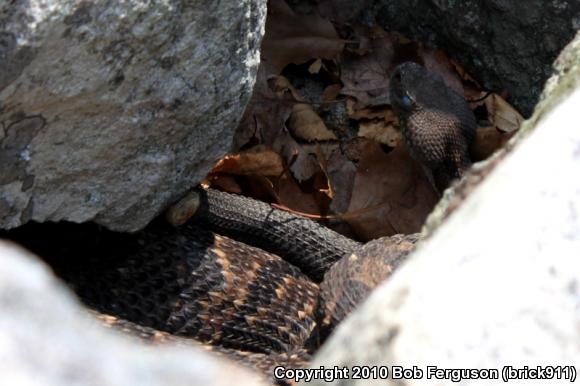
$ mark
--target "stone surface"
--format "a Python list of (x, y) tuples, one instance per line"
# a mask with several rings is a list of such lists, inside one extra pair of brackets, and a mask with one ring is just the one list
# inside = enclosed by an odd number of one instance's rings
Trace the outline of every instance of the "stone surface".
[(113, 332), (100, 325), (85, 312), (67, 289), (51, 275), (48, 269), (38, 259), (12, 244), (0, 240), (0, 385), (55, 385), (87, 386), (130, 385), (157, 386), (174, 385), (194, 385), (227, 386), (231, 385), (264, 386), (259, 376), (226, 361), (195, 349), (168, 345), (151, 347), (131, 338)]
[[(556, 77), (551, 79), (540, 104), (522, 132), (526, 135), (451, 217), (441, 225), (389, 282), (385, 283), (349, 318), (337, 330), (315, 357), (312, 367), (369, 365), (418, 367), (424, 373), (424, 378), (404, 381), (404, 385), (437, 385), (450, 384), (449, 380), (426, 379), (426, 366), (445, 368), (486, 368), (502, 370), (504, 366), (576, 366), (580, 361), (580, 289), (578, 273), (580, 269), (580, 180), (576, 177), (580, 168), (580, 133), (577, 126), (577, 114), (580, 98), (580, 34), (557, 61)], [(463, 385), (497, 384), (502, 381), (464, 380)], [(360, 384), (367, 381), (350, 379), (336, 383), (342, 385)], [(400, 381), (376, 381), (383, 384), (401, 385)], [(553, 380), (538, 380), (533, 384), (553, 384)], [(320, 380), (313, 385), (324, 385)]]
[(72, 0), (17, 0), (0, 3), (0, 164), (0, 228), (11, 228), (30, 221), (95, 221), (115, 230), (132, 231), (141, 228), (167, 205), (206, 175), (213, 163), (229, 150), (234, 131), (251, 94), (259, 61), (259, 50), (264, 28), (266, 0), (229, 2), (172, 0), (156, 2), (138, 0), (93, 2)]
[(478, 80), (487, 88), (496, 91), (507, 89), (510, 101), (526, 116), (530, 115), (546, 80), (551, 75), (551, 65), (561, 49), (573, 38), (575, 31), (580, 28), (580, 3), (575, 0), (533, 0), (529, 1), (499, 0), (480, 1), (474, 0), (457, 1), (423, 0), (398, 1), (386, 0), (375, 0), (373, 10), (379, 24), (389, 30), (399, 31), (408, 37), (446, 50)]

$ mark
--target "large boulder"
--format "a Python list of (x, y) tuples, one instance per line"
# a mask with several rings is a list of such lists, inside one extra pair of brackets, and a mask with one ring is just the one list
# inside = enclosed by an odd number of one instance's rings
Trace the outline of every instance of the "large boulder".
[(0, 228), (16, 227), (29, 221), (94, 221), (115, 230), (132, 231), (143, 227), (168, 204), (205, 176), (214, 162), (229, 150), (234, 131), (251, 94), (259, 61), (259, 49), (264, 30), (266, 0), (247, 0), (232, 2), (170, 0), (161, 2), (125, 1), (17, 0), (0, 2), (0, 167)]
[(0, 369), (0, 385), (30, 385), (111, 386), (116, 385), (171, 386), (192, 385), (225, 386), (234, 384), (240, 386), (266, 386), (260, 376), (229, 362), (193, 348), (172, 346), (151, 347), (137, 340), (106, 329), (90, 318), (69, 292), (38, 259), (12, 244), (0, 241)]
[[(460, 208), (448, 218), (389, 281), (378, 288), (365, 303), (340, 326), (317, 354), (311, 367), (364, 365), (418, 367), (423, 377), (404, 381), (405, 385), (434, 384), (450, 384), (450, 379), (427, 379), (427, 366), (436, 366), (445, 369), (497, 369), (501, 377), (505, 365), (536, 370), (536, 366), (574, 366), (580, 363), (580, 286), (578, 276), (580, 269), (580, 181), (577, 177), (580, 166), (580, 132), (577, 126), (577, 113), (580, 102), (580, 33), (558, 59), (555, 72), (532, 118), (526, 123), (518, 144), (464, 202)], [(340, 382), (341, 386), (359, 384), (367, 381), (351, 379)], [(476, 379), (466, 379), (462, 385), (478, 385), (487, 383)], [(389, 379), (380, 384), (399, 385), (401, 381)], [(313, 385), (326, 384), (318, 379)], [(407, 374), (418, 377), (419, 372)]]
[(538, 99), (544, 83), (551, 73), (551, 64), (563, 47), (573, 38), (575, 31), (580, 28), (580, 3), (576, 0), (530, 0), (526, 1), (510, 0), (467, 0), (457, 1), (423, 0), (396, 1), (390, 0), (371, 0), (373, 13), (380, 25), (387, 29), (401, 32), (410, 38), (424, 42), (428, 45), (443, 48), (462, 64), (486, 88), (497, 91), (507, 90), (509, 99), (524, 115), (529, 116)]

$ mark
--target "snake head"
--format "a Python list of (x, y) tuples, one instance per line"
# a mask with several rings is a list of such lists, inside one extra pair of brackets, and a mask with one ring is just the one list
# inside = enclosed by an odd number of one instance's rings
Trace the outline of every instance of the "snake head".
[[(473, 115), (468, 111), (468, 107), (463, 96), (447, 85), (441, 75), (422, 66), (413, 62), (405, 62), (397, 66), (392, 73), (390, 79), (389, 93), (391, 104), (399, 117), (403, 116), (407, 116), (421, 110), (427, 110), (438, 111), (442, 114), (451, 115)], [(473, 121), (472, 117), (461, 117)]]
[(417, 99), (419, 95), (418, 94), (417, 84), (420, 84), (421, 79), (427, 70), (418, 64), (411, 62), (406, 62), (397, 66), (390, 77), (390, 100), (393, 107), (398, 114), (407, 113), (418, 107)]

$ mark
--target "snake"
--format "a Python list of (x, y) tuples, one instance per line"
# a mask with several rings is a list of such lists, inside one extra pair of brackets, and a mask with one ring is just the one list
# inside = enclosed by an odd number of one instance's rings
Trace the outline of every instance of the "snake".
[(418, 234), (384, 237), (365, 244), (357, 242), (311, 220), (277, 209), (266, 203), (249, 198), (212, 189), (197, 188), (194, 193), (199, 196), (199, 207), (191, 221), (176, 227), (159, 218), (137, 234), (121, 235), (103, 232), (95, 245), (82, 245), (67, 251), (59, 250), (63, 261), (51, 264), (58, 276), (65, 280), (85, 305), (96, 312), (100, 319), (109, 326), (151, 342), (175, 342), (192, 345), (246, 365), (271, 378), (276, 365), (291, 368), (305, 367), (314, 353), (342, 320), (352, 312), (376, 286), (391, 275), (401, 264), (420, 238)]
[[(56, 273), (67, 282), (84, 304), (94, 311), (101, 322), (150, 342), (169, 342), (192, 345), (246, 365), (271, 378), (275, 366), (306, 367), (311, 357), (340, 323), (404, 262), (421, 238), (420, 234), (387, 236), (362, 244), (309, 219), (275, 208), (264, 202), (212, 189), (198, 188), (193, 191), (196, 201), (193, 218), (177, 227), (158, 218), (140, 232), (122, 236), (101, 234), (97, 244), (56, 251), (62, 261), (51, 264)], [(452, 180), (461, 176), (470, 164), (467, 150), (474, 137), (475, 120), (465, 101), (433, 73), (415, 63), (405, 63), (398, 66), (391, 77), (390, 101), (398, 115), (406, 144), (412, 154), (423, 166), (438, 190), (446, 188)]]
[(448, 86), (439, 74), (413, 62), (406, 62), (397, 66), (391, 74), (389, 90), (390, 102), (399, 119), (405, 144), (411, 154), (421, 165), (430, 181), (440, 194), (454, 181), (463, 177), (472, 164), (469, 154), (469, 148), (474, 142), (477, 125), (475, 117), (464, 97)]

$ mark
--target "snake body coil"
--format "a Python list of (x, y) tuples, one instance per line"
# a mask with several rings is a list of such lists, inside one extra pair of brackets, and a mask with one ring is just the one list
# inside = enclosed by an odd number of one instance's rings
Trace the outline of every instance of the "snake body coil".
[(332, 265), (346, 254), (351, 252), (360, 247), (360, 243), (339, 234), (309, 219), (297, 216), (274, 208), (266, 203), (241, 196), (213, 190), (197, 189), (201, 199), (200, 208), (196, 214), (196, 218), (214, 232), (242, 241), (283, 257), (287, 261), (299, 268), (314, 281), (319, 282), (323, 279), (324, 274)]
[[(104, 318), (114, 325), (151, 341), (188, 341), (213, 352), (244, 363), (271, 376), (273, 366), (282, 365), (293, 367), (304, 366), (323, 340), (370, 292), (378, 283), (388, 277), (412, 247), (418, 237), (412, 235), (380, 239), (364, 246), (306, 219), (300, 218), (247, 198), (211, 190), (204, 190), (201, 210), (196, 221), (177, 228), (157, 221), (136, 234), (110, 240), (103, 236), (97, 247), (65, 251), (71, 258), (64, 264), (55, 265), (59, 275), (69, 282), (83, 301), (92, 308), (103, 314), (115, 316)], [(264, 243), (259, 234), (266, 229), (272, 241), (268, 249), (281, 252), (290, 251), (291, 263), (277, 255), (215, 233), (217, 229), (250, 242)], [(228, 227), (227, 218), (239, 213), (242, 219)]]

